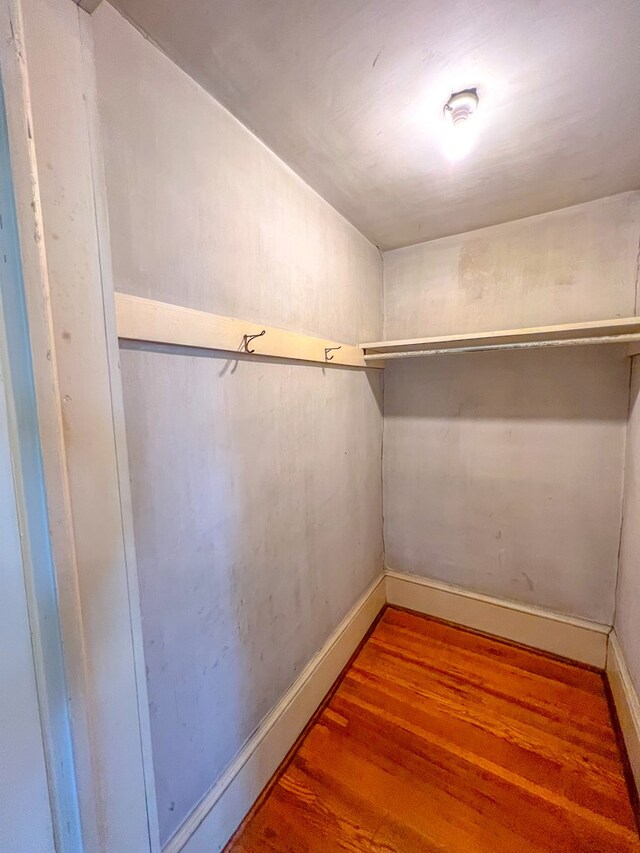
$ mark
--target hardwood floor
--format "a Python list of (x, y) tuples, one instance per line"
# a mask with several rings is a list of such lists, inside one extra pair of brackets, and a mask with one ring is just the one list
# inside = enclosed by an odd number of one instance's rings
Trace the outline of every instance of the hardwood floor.
[(602, 853), (640, 852), (640, 843), (601, 674), (407, 612), (389, 607), (270, 791), (229, 844), (228, 851), (289, 851), (293, 853), (340, 851), (372, 851), (376, 853), (450, 851), (556, 851)]

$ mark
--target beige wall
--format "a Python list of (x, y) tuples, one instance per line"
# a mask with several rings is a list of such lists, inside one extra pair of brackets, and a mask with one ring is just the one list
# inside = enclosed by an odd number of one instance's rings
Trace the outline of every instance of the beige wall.
[[(613, 616), (619, 538), (630, 361), (621, 348), (584, 347), (568, 350), (451, 355), (394, 363), (385, 373), (384, 490), (386, 564), (391, 568), (457, 584), (469, 589), (611, 624)], [(386, 338), (392, 338), (608, 318), (634, 315), (640, 216), (640, 193), (631, 193), (586, 205), (384, 254)]]
[[(379, 374), (272, 362), (230, 361), (210, 355), (130, 346), (121, 351), (159, 814), (163, 841), (169, 838), (381, 567), (381, 380)], [(386, 373), (384, 473), (387, 565), (487, 593), (605, 622), (613, 617), (630, 365), (619, 348), (585, 348), (555, 352), (480, 354), (394, 363)], [(380, 253), (232, 117), (104, 3), (92, 18), (116, 289), (122, 291), (347, 341), (381, 338), (382, 275)], [(630, 194), (385, 254), (385, 338), (626, 316), (635, 313), (640, 194)], [(617, 619), (620, 635), (636, 677), (632, 648), (635, 533), (626, 529)], [(635, 496), (632, 478), (626, 496), (632, 513)]]
[[(381, 566), (380, 376), (372, 373), (263, 361), (230, 361), (202, 353), (130, 347), (121, 351), (162, 838), (168, 838)], [(484, 591), (606, 621), (612, 618), (629, 374), (628, 363), (616, 349), (594, 348), (560, 352), (495, 354), (393, 364), (387, 375), (385, 466), (389, 563), (396, 569), (425, 573)], [(120, 290), (351, 341), (381, 337), (380, 254), (227, 113), (105, 5), (85, 24), (94, 30), (116, 284)], [(86, 133), (77, 9), (64, 0), (26, 5), (35, 141), (39, 150), (45, 238), (56, 316), (69, 468), (83, 488), (71, 488), (80, 567), (90, 580), (78, 602), (92, 629), (85, 648), (105, 690), (87, 698), (93, 720), (109, 731), (103, 742), (120, 757), (140, 750), (135, 726), (122, 725), (123, 678), (107, 664), (130, 653), (130, 612), (118, 623), (108, 608), (127, 595), (116, 479), (95, 478), (96, 460), (113, 437), (107, 371), (94, 371), (104, 331), (103, 303), (85, 297), (100, 282)], [(391, 336), (633, 314), (637, 283), (638, 193), (387, 254), (387, 334)], [(627, 451), (626, 508), (616, 623), (636, 685), (640, 676), (637, 652), (637, 481), (638, 380), (636, 367)], [(123, 760), (127, 772), (100, 773), (112, 811), (95, 798), (105, 834), (116, 813), (142, 814), (142, 785)], [(146, 846), (146, 821), (136, 836), (125, 819), (126, 832), (104, 838), (125, 850)], [(100, 771), (106, 751), (91, 745)], [(83, 524), (86, 505), (97, 524)]]
[(640, 193), (632, 192), (550, 213), (384, 253), (385, 291), (384, 336), (389, 339), (512, 328), (632, 316), (635, 312), (635, 283), (637, 275), (638, 237), (640, 233)]
[(386, 564), (393, 570), (430, 577), (475, 591), (612, 624), (619, 533), (628, 387), (628, 361), (618, 349), (586, 347), (563, 350), (452, 355), (394, 364), (385, 372), (384, 497)]
[[(128, 348), (121, 351), (136, 539), (161, 836), (165, 842), (209, 788), (382, 566), (381, 491), (381, 381), (379, 373), (252, 360), (233, 361), (193, 352)], [(115, 283), (117, 290), (350, 342), (381, 335), (382, 278), (380, 253), (230, 115), (104, 3), (92, 17), (94, 33)]]
[(623, 512), (624, 516), (622, 533), (615, 619), (615, 628), (636, 690), (640, 695), (640, 364), (637, 356), (633, 361), (630, 408), (627, 441)]
[(120, 291), (348, 342), (379, 333), (381, 321), (381, 259), (377, 249), (309, 187), (226, 110), (131, 27), (107, 4), (93, 17), (100, 104), (103, 122), (115, 286)]

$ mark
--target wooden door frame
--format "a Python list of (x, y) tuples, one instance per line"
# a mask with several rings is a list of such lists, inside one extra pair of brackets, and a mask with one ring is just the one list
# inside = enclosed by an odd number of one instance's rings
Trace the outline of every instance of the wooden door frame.
[(52, 555), (55, 572), (76, 777), (84, 849), (93, 853), (157, 853), (160, 848), (157, 820), (122, 397), (114, 307), (109, 237), (96, 102), (90, 17), (70, 0), (0, 0), (0, 72), (5, 101), (18, 233)]

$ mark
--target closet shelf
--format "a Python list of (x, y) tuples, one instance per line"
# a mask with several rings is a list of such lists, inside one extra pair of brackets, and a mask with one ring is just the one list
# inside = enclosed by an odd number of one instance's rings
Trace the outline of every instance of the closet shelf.
[(232, 355), (247, 354), (253, 357), (266, 357), (319, 363), (323, 365), (362, 368), (383, 368), (383, 364), (366, 364), (362, 349), (358, 346), (315, 337), (252, 322), (122, 293), (115, 292), (115, 302), (117, 330), (119, 339), (226, 352)]
[[(388, 341), (361, 343), (365, 362), (372, 365), (386, 360), (454, 353), (525, 349), (614, 343), (633, 344), (640, 341), (640, 316), (616, 319), (538, 327)], [(639, 351), (637, 345), (630, 347), (630, 355)]]

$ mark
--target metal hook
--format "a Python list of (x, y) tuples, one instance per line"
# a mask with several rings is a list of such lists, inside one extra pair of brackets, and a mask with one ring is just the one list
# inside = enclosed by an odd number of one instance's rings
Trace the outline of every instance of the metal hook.
[(337, 346), (335, 347), (331, 347), (325, 348), (325, 360), (328, 361), (332, 361), (334, 357), (329, 355), (329, 352), (341, 349), (341, 346)]
[(251, 335), (243, 335), (243, 341), (245, 352), (254, 354), (255, 350), (249, 349), (248, 344), (254, 339), (262, 336), (266, 334), (266, 330), (263, 329), (260, 333), (255, 334)]

